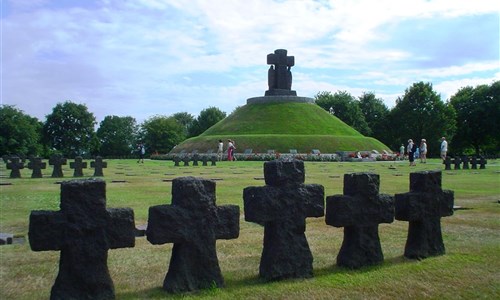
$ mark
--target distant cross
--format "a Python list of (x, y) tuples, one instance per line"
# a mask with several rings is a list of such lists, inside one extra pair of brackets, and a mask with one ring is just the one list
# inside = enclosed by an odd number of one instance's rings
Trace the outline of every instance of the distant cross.
[(60, 211), (32, 211), (30, 216), (29, 231), (29, 240), (32, 251), (60, 250), (59, 273), (51, 291), (51, 299), (113, 299), (115, 295), (113, 283), (107, 267), (107, 255), (109, 249), (129, 247), (134, 247), (135, 241), (134, 211), (129, 208), (106, 208), (106, 192), (105, 182), (99, 179), (65, 181), (61, 185), (61, 198)]
[(16, 156), (12, 156), (9, 158), (9, 162), (6, 165), (7, 169), (11, 169), (10, 178), (21, 178), (21, 174), (19, 170), (24, 169), (24, 164), (20, 159), (20, 158)]
[(172, 180), (172, 204), (153, 206), (149, 208), (148, 225), (146, 233), (148, 241), (156, 245), (168, 243), (174, 243), (169, 268), (163, 284), (164, 290), (173, 293), (191, 291), (210, 288), (215, 284), (216, 287), (222, 287), (224, 282), (219, 265), (216, 252), (216, 239), (233, 239), (239, 237), (239, 206), (234, 205), (216, 206), (216, 182), (194, 177), (180, 177)]
[(291, 91), (292, 78), (292, 74), (290, 69), (294, 64), (294, 56), (287, 56), (287, 50), (283, 49), (278, 49), (272, 53), (267, 55), (267, 64), (272, 65), (268, 72), (268, 79), (269, 89), (266, 93), (265, 96), (276, 95), (296, 95), (296, 91)]
[(210, 158), (211, 164), (211, 166), (216, 166), (216, 161), (217, 163), (218, 159), (216, 155), (212, 155)]
[(326, 224), (336, 227), (344, 227), (344, 239), (339, 253), (337, 257), (337, 265), (342, 267), (355, 268), (381, 263), (384, 259), (378, 233), (378, 225), (381, 223), (392, 223), (394, 219), (394, 197), (384, 194), (379, 194), (379, 189), (380, 179), (378, 174), (368, 173), (344, 174), (344, 195), (337, 195), (326, 197)]
[(395, 195), (395, 219), (402, 221), (409, 221), (408, 237), (406, 243), (404, 256), (413, 259), (420, 259), (445, 254), (445, 249), (442, 237), (440, 218), (453, 215), (454, 194), (453, 191), (441, 189), (441, 183), (442, 175), (441, 171), (421, 171), (423, 172), (410, 173), (410, 192)]
[(97, 156), (94, 161), (91, 162), (90, 165), (91, 168), (94, 168), (94, 175), (92, 176), (96, 177), (100, 176), (100, 177), (104, 176), (103, 172), (103, 168), (107, 168), (107, 162), (104, 162), (101, 156)]
[(443, 162), (443, 163), (445, 166), (445, 170), (451, 170), (451, 166), (452, 162), (450, 157), (448, 155)]
[(62, 165), (66, 165), (68, 163), (67, 162), (66, 158), (63, 158), (62, 155), (56, 154), (54, 155), (52, 155), (49, 159), (49, 165), (52, 165), (53, 167), (52, 178), (59, 178), (63, 177)]
[(195, 154), (192, 155), (193, 166), (197, 166), (199, 165), (198, 162), (200, 159), (199, 155), (195, 153)]
[(33, 157), (28, 164), (28, 168), (32, 170), (33, 170), (32, 173), (31, 178), (42, 178), (43, 176), (41, 170), (46, 168), (46, 163), (41, 161), (43, 160), (39, 157)]
[(208, 162), (209, 158), (208, 155), (204, 155), (201, 157), (202, 165), (203, 166), (208, 166)]
[(74, 169), (73, 177), (83, 177), (83, 168), (87, 168), (87, 162), (83, 162), (83, 160), (81, 156), (79, 156), (75, 157), (75, 162), (70, 162), (70, 168), (73, 169)]
[(465, 171), (465, 169), (469, 169), (469, 160), (468, 156), (465, 155), (461, 157), (463, 158), (461, 159), (463, 164), (462, 167)]
[(182, 159), (182, 160), (184, 164), (184, 166), (189, 166), (190, 159), (189, 155), (185, 155)]
[(245, 213), (245, 221), (254, 222), (264, 226), (264, 242), (258, 275), (265, 280), (276, 280), (288, 278), (305, 278), (313, 276), (313, 258), (305, 235), (306, 217), (320, 217), (324, 215), (324, 187), (317, 184), (304, 184), (305, 177), (304, 162), (297, 160), (286, 161), (277, 160), (264, 163), (264, 175), (266, 186), (260, 187), (248, 187), (244, 189), (243, 194)]
[(174, 164), (174, 166), (179, 166), (179, 164), (181, 160), (181, 158), (177, 155), (176, 154), (173, 158)]
[(455, 156), (453, 161), (454, 165), (454, 170), (460, 170), (460, 167), (461, 161), (460, 157), (456, 156)]
[(476, 156), (472, 156), (471, 161), (471, 169), (477, 169), (477, 164), (478, 162)]
[(480, 159), (480, 169), (486, 169), (486, 166), (487, 162), (484, 156), (481, 156)]

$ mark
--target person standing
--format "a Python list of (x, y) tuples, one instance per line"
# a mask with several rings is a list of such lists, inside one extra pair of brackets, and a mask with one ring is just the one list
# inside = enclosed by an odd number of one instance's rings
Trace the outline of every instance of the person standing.
[(233, 153), (235, 148), (234, 143), (231, 139), (228, 139), (228, 149), (227, 147), (228, 155), (228, 161), (233, 161), (234, 159)]
[(442, 141), (440, 147), (440, 155), (443, 161), (446, 159), (447, 153), (448, 144), (445, 137), (442, 137), (441, 139)]
[(145, 148), (143, 144), (141, 143), (139, 143), (138, 148), (139, 160), (136, 162), (139, 163), (139, 162), (144, 163)]
[(422, 139), (421, 141), (420, 148), (420, 162), (422, 163), (426, 163), (426, 159), (427, 149), (426, 139)]
[(218, 160), (220, 161), (222, 160), (223, 152), (223, 141), (220, 139), (218, 144), (217, 153)]
[(405, 150), (404, 144), (401, 144), (399, 151), (401, 152), (399, 154), (400, 160), (404, 160)]
[(416, 150), (416, 146), (411, 138), (410, 140), (409, 138), (407, 148), (408, 157), (410, 164), (410, 166), (414, 166), (416, 165), (414, 161), (414, 151)]

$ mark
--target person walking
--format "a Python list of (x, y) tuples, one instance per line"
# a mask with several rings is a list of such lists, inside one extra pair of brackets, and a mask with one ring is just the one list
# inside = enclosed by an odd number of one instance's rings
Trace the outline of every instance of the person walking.
[(142, 162), (140, 163), (144, 163), (145, 148), (143, 144), (144, 143), (139, 143), (137, 150), (139, 155), (139, 161), (138, 159), (137, 163)]
[(218, 143), (217, 154), (218, 160), (220, 161), (222, 160), (223, 152), (223, 141), (220, 139)]
[(421, 139), (420, 148), (420, 162), (422, 163), (426, 163), (427, 148), (426, 139)]
[(445, 161), (447, 154), (448, 143), (447, 142), (445, 137), (442, 137), (441, 140), (442, 141), (440, 147), (440, 155), (443, 161)]

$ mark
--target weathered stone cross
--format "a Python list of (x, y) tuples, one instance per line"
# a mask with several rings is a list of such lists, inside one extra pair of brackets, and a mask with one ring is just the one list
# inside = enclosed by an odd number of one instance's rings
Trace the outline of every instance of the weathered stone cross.
[(66, 158), (63, 158), (62, 155), (56, 154), (54, 155), (52, 155), (49, 159), (49, 165), (52, 165), (53, 167), (52, 178), (59, 178), (63, 177), (62, 165), (66, 165), (68, 163), (67, 162)]
[(9, 158), (9, 162), (6, 165), (7, 169), (10, 169), (11, 171), (9, 178), (21, 178), (21, 174), (19, 170), (24, 169), (24, 164), (20, 159), (20, 158), (16, 156), (13, 156)]
[(260, 187), (246, 187), (243, 192), (245, 215), (245, 221), (254, 222), (264, 226), (264, 242), (258, 275), (265, 280), (276, 280), (288, 278), (305, 278), (313, 276), (313, 258), (305, 235), (306, 223), (305, 218), (310, 217), (320, 217), (324, 215), (324, 187), (316, 184), (304, 184), (305, 177), (304, 162), (298, 160), (286, 161), (277, 160), (264, 163), (264, 174), (266, 186)]
[(70, 168), (73, 169), (74, 169), (73, 177), (83, 177), (83, 168), (87, 168), (87, 162), (83, 162), (83, 160), (81, 156), (79, 156), (75, 157), (75, 162), (70, 162)]
[(163, 283), (164, 290), (173, 293), (191, 291), (208, 288), (213, 286), (220, 287), (224, 286), (224, 282), (219, 265), (216, 252), (216, 239), (231, 239), (239, 237), (239, 206), (235, 205), (216, 206), (215, 182), (195, 177), (181, 177), (172, 180), (172, 204), (149, 207), (148, 225), (146, 233), (148, 241), (155, 245), (169, 243), (174, 243), (169, 268)]
[(29, 231), (29, 240), (32, 251), (60, 250), (59, 273), (51, 291), (51, 299), (114, 299), (114, 289), (107, 265), (107, 259), (108, 249), (113, 249), (127, 247), (134, 247), (135, 241), (134, 211), (129, 208), (106, 208), (106, 191), (105, 182), (99, 179), (65, 181), (61, 185), (61, 196), (60, 211), (32, 211), (30, 216)]
[(94, 168), (94, 177), (101, 176), (101, 177), (104, 176), (103, 172), (103, 168), (107, 168), (107, 162), (104, 162), (101, 156), (97, 156), (94, 161), (91, 162), (90, 165), (91, 168)]
[(33, 170), (32, 173), (31, 178), (42, 178), (43, 176), (41, 170), (46, 168), (46, 163), (41, 161), (43, 160), (39, 157), (33, 157), (28, 164), (28, 168)]
[(327, 196), (326, 201), (326, 224), (336, 227), (344, 227), (344, 239), (341, 248), (337, 257), (337, 265), (350, 268), (358, 268), (369, 265), (378, 264), (384, 260), (378, 232), (378, 224), (383, 223), (392, 223), (394, 219), (394, 197), (384, 194), (379, 194), (379, 189), (380, 179), (378, 174), (368, 173), (353, 173), (344, 175), (344, 195)]
[(395, 219), (403, 221), (409, 221), (408, 237), (406, 242), (404, 256), (413, 259), (420, 259), (432, 256), (441, 255), (445, 253), (445, 249), (442, 237), (440, 218), (453, 215), (454, 195), (453, 191), (441, 189), (441, 183), (442, 175), (441, 171), (421, 171), (423, 172), (410, 173), (410, 192), (395, 195)]
[(292, 75), (290, 69), (294, 64), (294, 56), (287, 56), (287, 50), (283, 49), (277, 49), (272, 53), (267, 55), (267, 64), (274, 65), (274, 68), (271, 66), (268, 72), (268, 80), (269, 90), (265, 94), (266, 96), (279, 95), (296, 95), (296, 91), (291, 91)]

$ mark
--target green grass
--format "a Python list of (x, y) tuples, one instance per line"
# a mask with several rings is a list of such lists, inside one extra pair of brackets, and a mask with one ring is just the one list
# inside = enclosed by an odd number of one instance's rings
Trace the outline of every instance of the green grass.
[(386, 145), (373, 138), (365, 137), (336, 117), (329, 114), (323, 109), (315, 104), (305, 103), (269, 103), (267, 104), (253, 104), (242, 106), (226, 118), (213, 126), (199, 136), (185, 141), (172, 150), (172, 153), (177, 153), (183, 150), (191, 151), (196, 149), (203, 153), (210, 149), (216, 149), (218, 139), (232, 139), (236, 141), (238, 151), (242, 152), (246, 149), (251, 149), (255, 152), (265, 153), (270, 149), (287, 154), (290, 149), (295, 149), (302, 153), (310, 153), (312, 149), (318, 149), (324, 153), (334, 153), (338, 151), (377, 150), (390, 150)]
[[(378, 226), (385, 259), (382, 265), (355, 270), (346, 270), (335, 265), (336, 256), (342, 243), (343, 230), (325, 225), (324, 217), (307, 219), (306, 235), (314, 257), (314, 278), (302, 280), (289, 280), (271, 283), (263, 282), (257, 278), (262, 247), (263, 227), (244, 221), (242, 191), (246, 186), (262, 186), (265, 182), (253, 179), (263, 176), (263, 162), (221, 162), (215, 167), (174, 167), (171, 161), (148, 161), (138, 165), (135, 160), (108, 160), (108, 167), (104, 172), (107, 183), (107, 207), (130, 207), (134, 209), (136, 225), (146, 224), (149, 206), (171, 202), (171, 183), (162, 180), (185, 176), (224, 179), (217, 182), (217, 205), (236, 204), (240, 206), (240, 235), (238, 239), (217, 241), (217, 252), (226, 287), (222, 289), (211, 288), (205, 291), (172, 296), (164, 293), (161, 288), (169, 263), (172, 245), (153, 246), (143, 237), (137, 238), (135, 248), (117, 249), (108, 251), (108, 265), (114, 283), (117, 299), (158, 299), (181, 298), (232, 299), (392, 299), (408, 298), (455, 299), (499, 299), (500, 293), (500, 165), (497, 161), (489, 161), (486, 170), (443, 171), (443, 188), (455, 190), (455, 204), (471, 209), (455, 211), (455, 215), (441, 219), (446, 255), (419, 261), (405, 259), (403, 255), (408, 223), (399, 221)], [(0, 256), (2, 263), (0, 270), (0, 299), (47, 299), (58, 271), (59, 251), (34, 252), (25, 244), (0, 246)], [(10, 182), (11, 186), (0, 186), (0, 232), (14, 233), (19, 236), (27, 236), (29, 213), (41, 209), (58, 210), (60, 185), (54, 183), (61, 180), (52, 178), (30, 179), (30, 170), (22, 170), (23, 179), (8, 179), (8, 171), (3, 164), (0, 168), (0, 182)], [(406, 162), (344, 163), (326, 163), (306, 162), (306, 183), (318, 183), (324, 185), (326, 195), (342, 194), (344, 173), (373, 171), (381, 176), (380, 192), (390, 194), (407, 192), (409, 187), (409, 171), (443, 169), (438, 160), (430, 160), (428, 164), (419, 164), (411, 169)], [(66, 181), (71, 179), (72, 171), (65, 166)], [(128, 183), (111, 183), (112, 180), (126, 180)], [(92, 170), (86, 169), (84, 173), (91, 176)], [(50, 170), (44, 170), (45, 175), (50, 176)]]

